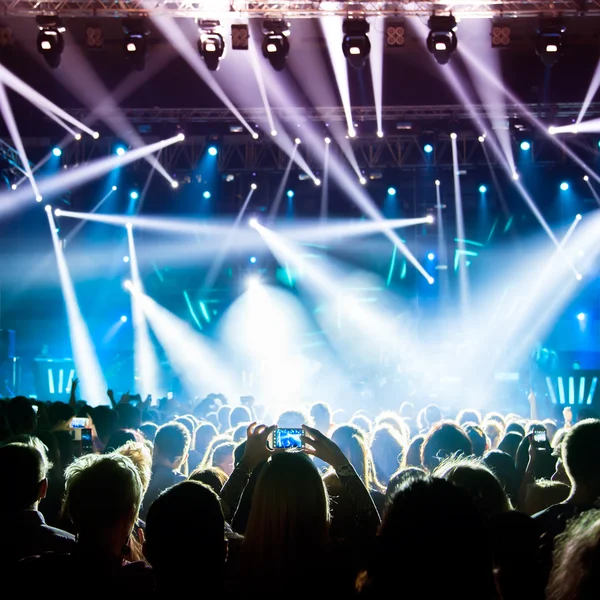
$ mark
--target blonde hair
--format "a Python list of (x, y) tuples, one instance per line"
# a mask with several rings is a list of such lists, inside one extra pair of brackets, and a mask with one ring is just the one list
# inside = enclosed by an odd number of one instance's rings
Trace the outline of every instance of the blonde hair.
[(125, 456), (131, 459), (139, 474), (143, 491), (142, 495), (145, 495), (149, 485), (152, 473), (152, 454), (148, 446), (145, 442), (140, 442), (128, 441), (123, 445), (116, 449), (115, 453)]

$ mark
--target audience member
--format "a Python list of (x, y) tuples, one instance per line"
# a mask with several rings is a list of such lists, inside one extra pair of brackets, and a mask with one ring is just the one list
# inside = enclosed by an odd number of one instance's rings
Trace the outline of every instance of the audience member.
[(481, 416), (480, 412), (473, 409), (462, 409), (458, 414), (456, 418), (456, 422), (459, 426), (463, 426), (468, 423), (472, 423), (477, 426), (479, 426), (481, 422)]
[(227, 476), (231, 475), (234, 467), (234, 456), (235, 444), (232, 442), (223, 442), (214, 448), (210, 460), (210, 466), (221, 469)]
[(394, 428), (387, 424), (381, 424), (374, 430), (370, 448), (377, 480), (383, 485), (387, 485), (391, 476), (396, 472), (403, 459), (404, 454), (403, 439), (400, 433)]
[(431, 428), (421, 447), (421, 465), (431, 473), (444, 459), (458, 455), (469, 456), (472, 454), (472, 445), (470, 440), (466, 434), (453, 422), (449, 421), (444, 421), (437, 424)]
[(524, 437), (516, 432), (510, 432), (508, 430), (499, 444), (497, 449), (509, 455), (514, 463), (519, 445)]
[(252, 420), (252, 416), (249, 409), (245, 406), (241, 405), (236, 407), (231, 411), (230, 418), (230, 428), (235, 428), (243, 424), (246, 424), (246, 427)]
[(189, 466), (190, 470), (194, 470), (199, 467), (204, 459), (208, 447), (212, 439), (216, 437), (218, 434), (217, 428), (211, 423), (202, 421), (196, 430), (195, 435), (195, 445), (190, 449), (189, 456)]
[(188, 478), (190, 480), (202, 483), (210, 487), (215, 493), (219, 494), (221, 490), (227, 481), (228, 478), (224, 471), (217, 467), (211, 467), (213, 468), (201, 469), (197, 469), (190, 474)]
[(37, 415), (30, 400), (22, 396), (18, 396), (11, 399), (6, 403), (4, 411), (10, 432), (14, 436), (22, 434), (33, 434), (37, 426)]
[(327, 435), (333, 426), (331, 407), (327, 404), (322, 402), (320, 403), (316, 403), (311, 406), (310, 415), (315, 425), (315, 428)]
[(404, 467), (415, 467), (420, 468), (422, 467), (421, 452), (422, 447), (425, 439), (425, 435), (418, 435), (413, 437), (406, 451), (404, 463)]
[(141, 425), (139, 429), (140, 431), (148, 442), (153, 443), (159, 426), (152, 422), (146, 422)]
[(218, 410), (216, 414), (218, 422), (218, 428), (221, 433), (223, 433), (227, 431), (231, 428), (230, 415), (232, 411), (232, 407), (228, 405), (222, 405)]
[(487, 450), (488, 442), (487, 436), (485, 434), (479, 426), (473, 423), (469, 423), (462, 425), (463, 429), (471, 441), (474, 456), (481, 458)]

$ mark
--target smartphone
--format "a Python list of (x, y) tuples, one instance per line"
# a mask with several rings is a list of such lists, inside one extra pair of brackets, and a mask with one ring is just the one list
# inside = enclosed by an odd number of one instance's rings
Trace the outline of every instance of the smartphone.
[(304, 430), (300, 428), (297, 429), (293, 428), (276, 428), (269, 436), (267, 440), (267, 445), (271, 450), (276, 449), (295, 450), (302, 449), (304, 445), (301, 438), (304, 434)]
[(536, 449), (546, 449), (548, 444), (547, 435), (546, 429), (540, 425), (536, 425), (532, 427), (533, 437), (533, 442)]
[(85, 428), (89, 428), (89, 420), (88, 418), (80, 417), (74, 417), (71, 421), (71, 423), (70, 428), (74, 429)]
[(93, 447), (92, 430), (89, 428), (81, 428), (81, 455), (93, 453)]

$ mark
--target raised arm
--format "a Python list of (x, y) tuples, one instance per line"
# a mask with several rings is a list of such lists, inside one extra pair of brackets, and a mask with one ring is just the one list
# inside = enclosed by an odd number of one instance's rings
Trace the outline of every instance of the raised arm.
[(69, 401), (69, 405), (75, 409), (77, 401), (76, 400), (76, 392), (79, 381), (79, 379), (75, 377), (72, 381), (71, 384), (70, 396)]

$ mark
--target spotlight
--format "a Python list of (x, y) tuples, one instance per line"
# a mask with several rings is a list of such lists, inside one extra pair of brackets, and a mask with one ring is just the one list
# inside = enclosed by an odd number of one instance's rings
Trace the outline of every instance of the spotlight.
[(457, 47), (456, 24), (456, 19), (452, 16), (431, 16), (428, 22), (430, 32), (427, 38), (427, 49), (434, 57), (437, 62), (442, 65), (447, 64)]
[(433, 261), (435, 258), (435, 254), (431, 252), (429, 254), (428, 252), (427, 258), (429, 261)]
[(577, 319), (581, 322), (585, 320), (587, 316), (586, 313), (582, 312), (581, 312), (577, 314)]
[(480, 185), (479, 190), (479, 192), (483, 194), (487, 192), (487, 187), (484, 185)]
[(396, 194), (396, 189), (393, 187), (389, 187), (387, 191), (388, 195), (393, 196), (397, 195)]
[(213, 157), (217, 155), (218, 151), (216, 147), (214, 146), (210, 146), (208, 149), (208, 154)]
[(52, 68), (58, 68), (64, 48), (64, 41), (63, 34), (66, 30), (60, 19), (57, 15), (41, 15), (36, 17), (36, 21), (39, 31), (37, 41), (38, 52), (42, 54), (47, 64)]
[(384, 134), (383, 131), (379, 130), (378, 130), (376, 135), (377, 135), (378, 138), (383, 138)]
[(128, 321), (128, 317), (126, 315), (122, 315), (120, 318), (121, 323), (126, 323)]
[(185, 134), (183, 133), (179, 133), (176, 137), (177, 141), (184, 141), (185, 139)]
[(248, 224), (251, 228), (255, 228), (259, 225), (259, 221), (254, 217), (253, 217), (249, 219)]
[(126, 228), (128, 231), (132, 231), (133, 224), (131, 222), (127, 222), (126, 224)]
[(576, 273), (576, 279), (580, 281), (581, 279), (582, 281), (582, 275), (580, 273)]
[(563, 23), (556, 21), (548, 21), (540, 23), (536, 39), (536, 52), (545, 66), (552, 66), (558, 62), (562, 53), (563, 47), (563, 34), (567, 28)]
[(569, 187), (569, 184), (566, 182), (562, 182), (560, 185), (560, 190), (563, 191), (568, 191)]
[(210, 191), (207, 190), (203, 192), (203, 197), (206, 199), (210, 199), (211, 197), (211, 195)]
[(294, 191), (292, 190), (288, 190), (287, 193), (287, 197), (289, 198), (293, 198), (294, 196)]
[(301, 142), (300, 138), (295, 138), (295, 143), (296, 145), (300, 145), (301, 143)]
[(367, 181), (364, 177), (360, 177), (359, 179), (359, 183), (362, 185), (366, 185)]
[(42, 201), (43, 199), (44, 198), (40, 195), (37, 195), (35, 199), (38, 203)]
[(253, 132), (252, 135), (253, 139), (257, 139), (259, 138), (259, 134), (257, 132)]
[(348, 136), (351, 138), (355, 138), (356, 136), (356, 130), (352, 128), (348, 130)]
[(124, 255), (126, 256), (123, 256), (123, 262), (125, 263), (129, 263), (130, 261), (130, 257), (128, 255)]
[(100, 136), (101, 135), (97, 132), (93, 132), (94, 133), (92, 135), (93, 139), (98, 139)]
[(135, 191), (131, 191), (129, 195), (131, 200), (136, 200), (139, 198), (139, 194), (138, 192), (134, 190)]
[(49, 213), (53, 210), (52, 209), (51, 205), (47, 204), (45, 207), (45, 211), (48, 213)]
[(57, 147), (54, 147), (52, 151), (52, 153), (55, 157), (59, 157), (62, 155), (62, 151), (61, 148)]
[(329, 145), (330, 143), (331, 145), (331, 139), (328, 137), (327, 136), (324, 140), (325, 143)]
[(531, 146), (530, 142), (526, 141), (522, 141), (520, 145), (521, 150), (526, 151), (530, 150)]
[(507, 23), (497, 22), (492, 23), (491, 43), (492, 47), (503, 48), (510, 46), (511, 38), (511, 30)]
[[(551, 135), (555, 135), (557, 130), (558, 129), (554, 126), (549, 126), (548, 129), (548, 133)], [(600, 146), (600, 141), (599, 144)]]
[(455, 140), (456, 138), (457, 140), (457, 134), (453, 132), (450, 135), (451, 139)]
[(369, 23), (364, 19), (348, 18), (343, 21), (343, 38), (342, 47), (343, 53), (350, 65), (356, 69), (360, 69), (364, 67), (369, 56), (371, 48), (371, 44), (367, 34), (370, 29)]
[(220, 65), (220, 60), (225, 56), (226, 47), (224, 39), (222, 35), (218, 30), (220, 26), (220, 21), (211, 21), (199, 19), (198, 24), (200, 34), (200, 38), (198, 42), (198, 49), (200, 54), (204, 59), (208, 69), (212, 71), (217, 71)]
[(252, 276), (247, 278), (245, 283), (246, 287), (249, 291), (256, 290), (261, 286), (260, 278), (257, 276)]
[(13, 191), (17, 189), (18, 186), (16, 186), (18, 185), (13, 183), (11, 186), (11, 188)]
[(433, 277), (429, 276), (427, 280), (430, 285), (433, 285), (435, 281), (435, 279)]
[(171, 186), (174, 190), (175, 189), (179, 187), (179, 185), (178, 181), (174, 180), (172, 180), (171, 182)]
[(60, 217), (62, 213), (61, 209), (55, 209), (54, 214), (56, 217)]
[(258, 186), (257, 185), (256, 183), (252, 183), (250, 186), (252, 190), (256, 190)]
[(434, 223), (434, 219), (433, 215), (428, 215), (426, 218), (426, 222), (429, 224), (433, 224)]
[(76, 133), (74, 137), (76, 141), (80, 141), (82, 138), (81, 133)]
[(255, 264), (257, 262), (257, 258), (255, 256), (251, 256), (249, 259), (249, 261), (251, 264)]
[(314, 184), (317, 186), (320, 186), (321, 184), (321, 180), (317, 178), (314, 180)]
[(441, 183), (440, 180), (435, 180), (435, 184), (436, 186), (440, 186)]
[(116, 154), (119, 156), (124, 156), (126, 152), (125, 148), (121, 146), (118, 146), (116, 149)]
[(277, 136), (277, 130), (273, 129), (271, 131), (271, 136), (273, 137)]
[(584, 175), (583, 179), (586, 183), (587, 182), (589, 181), (589, 177), (588, 175)]
[(113, 185), (111, 189), (113, 191), (117, 191), (117, 186)]
[(433, 152), (433, 146), (430, 144), (425, 144), (424, 148), (423, 149), (425, 153), (429, 154)]
[(512, 179), (516, 181), (519, 180), (519, 174), (515, 171), (512, 175)]
[(125, 19), (122, 24), (124, 35), (124, 44), (125, 54), (135, 70), (141, 71), (144, 70), (147, 53), (147, 38), (148, 31), (142, 19)]
[(485, 136), (482, 135), (478, 137), (478, 141), (481, 143), (483, 143), (485, 140)]
[(130, 292), (133, 290), (133, 285), (131, 280), (125, 280), (123, 284), (124, 289)]
[(290, 33), (289, 24), (284, 20), (265, 20), (263, 23), (263, 30), (264, 36), (262, 46), (262, 52), (264, 57), (269, 60), (270, 64), (277, 72), (285, 69), (286, 61), (290, 48), (290, 43), (288, 38)]
[(578, 222), (579, 221), (582, 219), (582, 215), (580, 214), (576, 214), (575, 218)]

